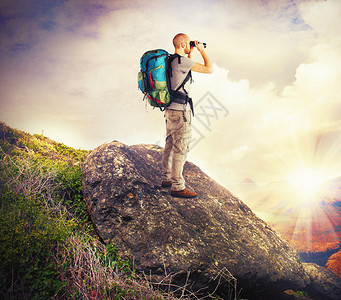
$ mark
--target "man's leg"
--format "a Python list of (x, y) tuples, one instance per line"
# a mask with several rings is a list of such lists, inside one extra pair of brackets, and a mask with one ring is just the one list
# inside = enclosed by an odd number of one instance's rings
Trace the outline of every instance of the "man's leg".
[(171, 111), (168, 121), (169, 123), (169, 132), (172, 138), (172, 154), (173, 152), (172, 161), (171, 174), (172, 184), (171, 191), (180, 191), (185, 189), (185, 181), (183, 177), (183, 168), (186, 161), (188, 150), (189, 152), (189, 145), (191, 137), (191, 115), (190, 111)]
[[(178, 197), (191, 198), (196, 196), (196, 194), (190, 191), (185, 188), (185, 181), (183, 177), (183, 168), (186, 161), (188, 150), (189, 152), (189, 145), (191, 137), (191, 111), (182, 111), (166, 110), (165, 116), (166, 118), (166, 127), (167, 133), (166, 144), (164, 149), (162, 162), (163, 170), (163, 180), (168, 180), (171, 175), (171, 195)], [(162, 186), (163, 184), (167, 181), (163, 181)]]
[(166, 138), (165, 146), (163, 151), (162, 162), (162, 181), (165, 186), (170, 186), (171, 178), (171, 174), (172, 162), (173, 150), (172, 152), (173, 145), (172, 136), (168, 135)]
[(166, 140), (162, 160), (162, 186), (169, 186), (171, 181), (174, 182), (176, 189), (183, 189), (184, 182), (182, 175), (182, 171), (185, 158), (183, 156), (184, 152), (181, 146), (182, 133), (185, 116), (183, 111), (167, 110), (165, 111), (166, 125)]
[(173, 151), (172, 174), (171, 172), (172, 180), (171, 195), (175, 197), (188, 198), (193, 198), (197, 196), (196, 193), (189, 190), (185, 187), (185, 181), (183, 177), (183, 168), (186, 161), (188, 150), (189, 152), (189, 145), (191, 137), (191, 126), (190, 128), (191, 120), (191, 111), (183, 112), (183, 123), (180, 129), (175, 132), (172, 137), (173, 139)]
[(171, 190), (174, 191), (180, 191), (185, 189), (185, 181), (183, 177), (183, 168), (186, 161), (187, 155), (187, 150), (189, 143), (189, 141), (185, 140), (178, 140), (180, 139), (176, 140), (174, 144), (173, 155), (171, 173), (172, 185)]

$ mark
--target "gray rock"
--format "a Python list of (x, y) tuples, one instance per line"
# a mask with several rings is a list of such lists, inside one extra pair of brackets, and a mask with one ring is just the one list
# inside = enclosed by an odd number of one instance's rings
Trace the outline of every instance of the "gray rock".
[(116, 141), (96, 148), (87, 158), (83, 166), (83, 191), (88, 210), (98, 233), (105, 243), (112, 243), (117, 246), (122, 256), (131, 260), (137, 270), (145, 273), (158, 282), (171, 275), (174, 284), (182, 285), (187, 284), (188, 289), (195, 291), (200, 290), (202, 295), (215, 289), (219, 282), (218, 294), (225, 296), (229, 285), (227, 279), (230, 273), (238, 280), (238, 290), (242, 288), (242, 296), (255, 299), (258, 294), (266, 299), (265, 295), (277, 294), (286, 289), (301, 289), (311, 283), (299, 259), (290, 245), (252, 212), (245, 204), (213, 180), (192, 163), (186, 162), (184, 173), (188, 188), (195, 190), (199, 196), (194, 199), (183, 199), (170, 197), (168, 190), (160, 187), (161, 163), (162, 148), (154, 145), (143, 145), (127, 146)]
[[(331, 271), (325, 268), (313, 263), (303, 263), (304, 268), (311, 281), (311, 284), (315, 290), (319, 291), (322, 294), (330, 299), (341, 300), (341, 278), (337, 276)], [(327, 299), (323, 298), (319, 297), (322, 299)]]

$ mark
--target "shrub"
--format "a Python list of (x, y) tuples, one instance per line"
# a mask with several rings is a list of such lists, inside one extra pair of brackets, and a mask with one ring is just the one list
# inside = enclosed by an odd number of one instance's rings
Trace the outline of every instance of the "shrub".
[[(58, 292), (62, 285), (58, 275), (57, 268), (52, 262), (51, 257), (59, 243), (64, 242), (71, 234), (75, 227), (75, 222), (68, 217), (67, 211), (63, 209), (59, 202), (54, 200), (60, 185), (56, 179), (57, 174), (56, 170), (35, 163), (28, 158), (19, 158), (15, 160), (9, 157), (4, 157), (0, 162), (2, 183), (0, 187), (0, 248), (1, 266), (0, 285), (4, 298), (20, 294), (24, 295), (30, 293), (38, 297), (53, 296)], [(45, 289), (40, 288), (45, 284)]]

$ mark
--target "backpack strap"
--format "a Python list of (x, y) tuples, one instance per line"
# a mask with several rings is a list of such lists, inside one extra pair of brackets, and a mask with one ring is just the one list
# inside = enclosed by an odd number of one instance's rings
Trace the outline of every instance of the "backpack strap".
[[(191, 80), (191, 84), (193, 82), (192, 75), (191, 71), (189, 71), (184, 80), (179, 87), (175, 90), (174, 90), (170, 88), (169, 91), (172, 96), (173, 96), (173, 100), (171, 100), (177, 103), (184, 104), (190, 103), (189, 104), (193, 115), (194, 117), (194, 110), (192, 98), (188, 97), (188, 93), (184, 87), (186, 83), (190, 80)], [(171, 87), (170, 77), (172, 77), (173, 76), (172, 71), (172, 63), (174, 59), (178, 58), (178, 63), (181, 64), (181, 56), (178, 54), (173, 54), (169, 56), (168, 61), (168, 75), (169, 79), (168, 86)], [(185, 93), (184, 93), (180, 91), (181, 87), (183, 89)]]

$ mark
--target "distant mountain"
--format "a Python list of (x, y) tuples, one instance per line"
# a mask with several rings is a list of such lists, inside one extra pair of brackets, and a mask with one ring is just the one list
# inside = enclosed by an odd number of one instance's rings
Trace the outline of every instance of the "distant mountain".
[(247, 178), (243, 179), (240, 183), (240, 185), (246, 185), (255, 187), (259, 187), (258, 186), (253, 180), (249, 178)]

